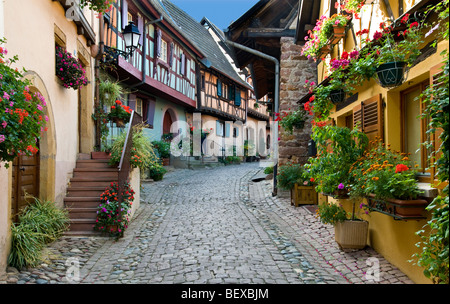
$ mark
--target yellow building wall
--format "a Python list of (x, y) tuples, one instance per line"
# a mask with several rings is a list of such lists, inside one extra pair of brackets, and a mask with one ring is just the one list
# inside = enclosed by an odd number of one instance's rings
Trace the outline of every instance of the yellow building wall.
[[(94, 89), (94, 60), (91, 56), (91, 51), (84, 36), (78, 34), (77, 26), (73, 21), (66, 18), (64, 9), (58, 1), (24, 0), (1, 0), (0, 5), (0, 36), (7, 39), (5, 46), (8, 51), (8, 58), (18, 54), (19, 61), (12, 66), (19, 69), (26, 68), (24, 77), (31, 81), (30, 91), (39, 91), (45, 98), (47, 104), (45, 110), (49, 120), (46, 125), (49, 129), (40, 139), (40, 183), (39, 190), (41, 198), (54, 201), (62, 208), (68, 184), (79, 152), (85, 153), (93, 150), (94, 140), (94, 126), (91, 116), (93, 111)], [(86, 74), (91, 83), (81, 90), (65, 89), (59, 82), (55, 74), (55, 35), (57, 31), (64, 34), (67, 50), (82, 60), (86, 67)], [(4, 163), (0, 163), (0, 183), (2, 190), (0, 196), (0, 277), (4, 271), (10, 247), (11, 203), (12, 171), (4, 168)], [(84, 14), (88, 22), (94, 31), (98, 28), (98, 20), (93, 12), (85, 8)], [(79, 106), (78, 96), (80, 92), (83, 105)]]
[[(391, 263), (397, 267), (416, 283), (427, 284), (433, 283), (423, 275), (423, 269), (410, 262), (413, 254), (422, 251), (414, 245), (421, 240), (415, 233), (423, 228), (430, 216), (426, 211), (427, 219), (402, 221), (396, 220), (389, 216), (376, 212), (371, 212), (368, 216), (364, 215), (361, 217), (369, 222), (368, 244), (387, 259)], [(384, 106), (384, 142), (391, 145), (393, 150), (401, 150), (401, 122), (400, 95), (401, 91), (420, 83), (429, 78), (429, 72), (430, 68), (442, 62), (441, 50), (448, 49), (448, 40), (439, 43), (435, 53), (410, 69), (406, 80), (402, 85), (390, 90), (380, 87), (375, 80), (367, 81), (357, 88), (358, 100), (337, 112), (335, 107), (330, 116), (335, 121), (337, 126), (345, 126), (345, 116), (351, 115), (353, 107), (362, 101), (381, 93)], [(355, 27), (355, 32), (366, 27), (370, 19), (368, 14), (372, 14), (371, 22), (375, 24), (369, 37), (372, 37), (374, 31), (378, 29), (378, 24), (387, 18), (386, 6), (379, 1), (373, 5), (375, 12), (371, 12), (370, 5), (364, 7), (361, 14), (361, 20), (353, 20)], [(319, 83), (328, 75), (324, 63), (336, 58), (344, 51), (350, 52), (356, 46), (349, 30), (346, 36), (322, 62), (318, 64), (318, 75)], [(342, 204), (348, 213), (352, 211), (352, 204), (350, 200), (338, 200), (328, 197), (328, 201)], [(394, 1), (389, 1), (395, 17), (398, 18), (398, 4)], [(322, 14), (328, 15), (326, 9), (328, 1), (322, 1)], [(424, 40), (423, 47), (433, 39), (432, 35)], [(404, 13), (410, 8), (410, 4), (404, 2)], [(357, 211), (362, 200), (356, 203)], [(321, 195), (323, 201), (327, 199)]]

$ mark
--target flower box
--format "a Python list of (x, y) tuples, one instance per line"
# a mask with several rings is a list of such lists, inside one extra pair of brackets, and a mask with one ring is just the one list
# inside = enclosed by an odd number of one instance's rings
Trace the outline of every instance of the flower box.
[(322, 193), (323, 195), (332, 197), (336, 199), (348, 199), (349, 197), (348, 190), (346, 189), (339, 189), (337, 190), (336, 190), (332, 193)]
[(332, 51), (332, 48), (333, 46), (329, 44), (328, 44), (324, 46), (319, 50), (320, 55), (319, 53), (319, 58), (321, 59), (325, 57), (327, 55)]
[(426, 218), (424, 215), (425, 208), (429, 205), (428, 201), (423, 199), (406, 200), (394, 199), (377, 199), (374, 194), (369, 194), (368, 201), (368, 208), (372, 211), (379, 212), (391, 216), (396, 219), (406, 220), (409, 219), (422, 219)]
[(335, 25), (333, 25), (333, 32), (330, 38), (329, 42), (332, 44), (337, 44), (343, 37), (344, 39), (346, 27), (339, 26)]
[(340, 248), (345, 249), (363, 249), (366, 245), (368, 230), (368, 222), (360, 220), (347, 220), (345, 221), (336, 223), (334, 227), (335, 227), (335, 240), (338, 244)]
[(291, 205), (295, 205), (293, 206), (297, 207), (300, 205), (304, 205), (309, 204), (317, 205), (318, 201), (318, 195), (316, 191), (314, 186), (305, 186), (297, 184), (296, 183), (293, 189), (291, 189)]

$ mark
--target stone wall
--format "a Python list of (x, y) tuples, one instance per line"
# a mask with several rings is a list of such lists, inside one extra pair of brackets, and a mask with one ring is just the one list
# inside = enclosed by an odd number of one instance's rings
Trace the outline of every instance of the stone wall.
[[(282, 113), (283, 111), (290, 112), (299, 108), (298, 102), (302, 97), (308, 93), (308, 89), (304, 87), (305, 80), (317, 82), (317, 73), (315, 63), (308, 60), (305, 56), (301, 56), (301, 46), (294, 44), (294, 38), (282, 37), (280, 41), (281, 45), (280, 72), (280, 93), (279, 112)], [(293, 134), (286, 132), (281, 128), (279, 134), (279, 164), (281, 165), (291, 160), (302, 164), (306, 162), (308, 158), (307, 153), (311, 130), (311, 116), (302, 130), (294, 130)]]

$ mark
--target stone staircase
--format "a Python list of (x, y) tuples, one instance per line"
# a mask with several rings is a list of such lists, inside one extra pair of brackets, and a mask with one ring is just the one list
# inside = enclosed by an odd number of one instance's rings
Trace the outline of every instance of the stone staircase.
[(73, 176), (70, 181), (66, 196), (64, 200), (64, 205), (69, 212), (70, 224), (69, 231), (66, 232), (66, 235), (94, 235), (99, 233), (93, 230), (93, 225), (95, 224), (97, 207), (100, 203), (100, 196), (112, 182), (117, 182), (118, 178), (118, 172), (117, 167), (111, 167), (108, 163), (108, 159), (84, 159), (87, 157), (82, 157), (77, 161), (76, 166), (73, 171)]

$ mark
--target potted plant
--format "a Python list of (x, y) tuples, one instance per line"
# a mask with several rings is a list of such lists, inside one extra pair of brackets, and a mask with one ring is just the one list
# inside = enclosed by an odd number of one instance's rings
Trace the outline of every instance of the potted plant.
[(106, 13), (110, 11), (114, 2), (114, 0), (80, 0), (80, 7), (83, 8), (87, 6), (90, 9), (96, 11), (100, 13)]
[(122, 128), (124, 127), (126, 123), (128, 123), (131, 116), (132, 109), (128, 106), (123, 105), (121, 101), (116, 99), (115, 103), (116, 105), (111, 106), (111, 110), (107, 115), (109, 120), (113, 122), (118, 126), (116, 127)]
[(75, 90), (80, 88), (85, 85), (87, 85), (88, 81), (85, 74), (86, 72), (81, 63), (78, 59), (74, 58), (71, 53), (67, 52), (67, 50), (61, 47), (56, 46), (56, 75), (61, 82), (65, 88), (71, 88)]
[(317, 204), (317, 194), (314, 188), (314, 178), (308, 176), (303, 166), (296, 163), (289, 162), (286, 164), (280, 166), (277, 175), (277, 186), (285, 190), (289, 190), (291, 194), (291, 205), (298, 207), (299, 204)]
[(405, 15), (401, 20), (406, 28), (404, 31), (400, 30), (394, 31), (393, 24), (381, 23), (380, 27), (382, 34), (375, 35), (377, 42), (375, 49), (377, 56), (377, 74), (380, 85), (387, 88), (395, 87), (399, 85), (404, 81), (406, 68), (409, 68), (420, 54), (420, 44), (422, 43), (421, 28), (420, 24), (416, 21), (409, 20), (409, 15)]
[(404, 218), (419, 217), (423, 216), (423, 212), (428, 204), (426, 200), (418, 198), (422, 192), (418, 188), (415, 176), (416, 173), (407, 154), (392, 150), (380, 142), (377, 145), (351, 166), (350, 175), (353, 180), (350, 193), (352, 197), (368, 197), (368, 208), (374, 211), (378, 211), (392, 215), (394, 217)]
[(162, 161), (163, 165), (164, 166), (168, 166), (170, 163), (170, 142), (164, 141), (153, 141), (152, 144), (159, 156)]
[[(142, 173), (143, 172), (152, 166), (160, 166), (159, 159), (154, 150), (155, 150), (153, 146), (149, 140), (143, 132), (144, 124), (140, 124), (133, 127), (132, 134), (132, 146), (131, 150), (130, 161), (133, 167), (139, 167)], [(112, 165), (118, 165), (120, 161), (127, 133), (123, 132), (114, 139), (110, 149), (111, 153), (109, 164)]]
[(316, 191), (321, 193), (339, 198), (346, 197), (349, 189), (349, 172), (352, 164), (362, 156), (368, 144), (367, 136), (356, 128), (352, 130), (344, 127), (330, 126), (314, 126), (312, 137), (316, 143), (317, 151), (317, 157), (309, 159), (309, 163), (304, 166), (308, 171), (308, 176), (313, 178), (317, 184)]
[(368, 222), (355, 217), (355, 209), (353, 203), (353, 211), (350, 218), (342, 205), (333, 203), (324, 202), (324, 203), (319, 204), (317, 211), (320, 221), (325, 224), (330, 224), (334, 226), (335, 232), (335, 240), (341, 249), (362, 249), (366, 246), (368, 230)]
[[(343, 37), (343, 33), (338, 33), (344, 31), (351, 17), (339, 14), (335, 14), (331, 17), (321, 16), (316, 22), (316, 24), (312, 31), (308, 31), (308, 36), (305, 37), (306, 42), (303, 48), (302, 47), (301, 55), (305, 55), (308, 59), (311, 58), (315, 60), (330, 52), (333, 44), (335, 44)], [(337, 36), (335, 36), (335, 28), (337, 32), (338, 30)]]
[(153, 165), (149, 167), (150, 172), (149, 170), (150, 179), (151, 177), (154, 181), (158, 181), (162, 180), (164, 175), (167, 171), (163, 166), (159, 165)]
[(116, 100), (118, 100), (123, 93), (123, 88), (116, 82), (111, 81), (107, 79), (99, 82), (99, 89), (100, 99), (103, 105), (112, 106), (114, 105)]
[(13, 161), (16, 157), (22, 154), (30, 155), (38, 153), (36, 144), (42, 133), (46, 131), (45, 123), (49, 120), (44, 111), (46, 104), (45, 98), (38, 92), (34, 93), (30, 92), (30, 81), (23, 80), (23, 76), (18, 69), (14, 69), (10, 66), (18, 61), (17, 56), (4, 60), (7, 54), (7, 49), (1, 45), (7, 40), (0, 38), (0, 141), (0, 162), (5, 162), (5, 167), (9, 167), (9, 162)]
[(94, 230), (101, 231), (117, 238), (123, 236), (124, 230), (128, 227), (130, 214), (135, 192), (128, 183), (125, 184), (122, 192), (123, 202), (119, 205), (119, 200), (118, 196), (119, 190), (118, 182), (114, 182), (100, 195), (100, 203), (97, 209), (97, 218), (94, 226)]
[(284, 111), (281, 115), (278, 112), (276, 115), (277, 118), (274, 120), (279, 121), (280, 126), (281, 126), (292, 135), (294, 128), (299, 130), (302, 129), (307, 118), (306, 115), (306, 111), (302, 108), (300, 108), (296, 110), (288, 113)]

